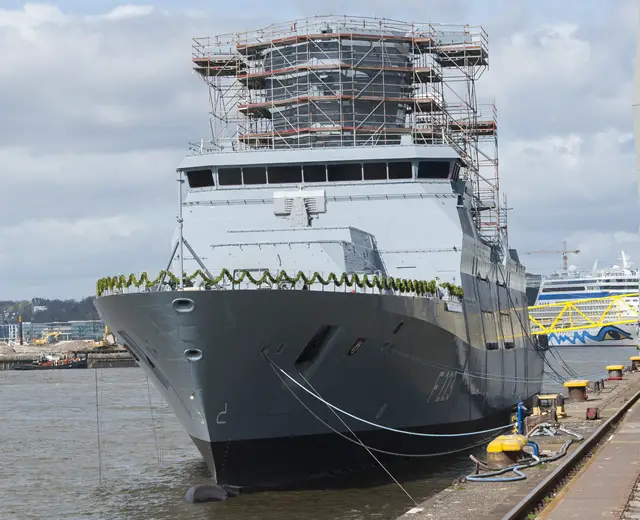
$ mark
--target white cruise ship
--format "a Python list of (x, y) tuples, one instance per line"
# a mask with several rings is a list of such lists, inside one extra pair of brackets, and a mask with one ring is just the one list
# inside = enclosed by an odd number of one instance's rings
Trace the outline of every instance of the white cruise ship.
[(533, 329), (541, 326), (548, 329), (549, 346), (635, 345), (638, 334), (638, 307), (639, 273), (637, 269), (632, 269), (630, 259), (623, 251), (621, 256), (622, 264), (599, 270), (596, 263), (591, 272), (582, 272), (572, 265), (567, 271), (554, 274), (543, 279), (534, 306), (529, 308)]

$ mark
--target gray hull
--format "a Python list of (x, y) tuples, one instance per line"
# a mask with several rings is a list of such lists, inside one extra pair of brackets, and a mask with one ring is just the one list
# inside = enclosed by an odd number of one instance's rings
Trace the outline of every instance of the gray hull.
[[(350, 435), (344, 424), (324, 405), (277, 372), (276, 365), (303, 385), (302, 375), (325, 400), (358, 417), (387, 427), (422, 432), (457, 432), (504, 424), (514, 404), (539, 392), (543, 368), (543, 356), (520, 336), (512, 348), (488, 349), (475, 338), (479, 331), (469, 332), (469, 323), (478, 323), (478, 316), (468, 319), (466, 309), (448, 310), (446, 301), (402, 296), (290, 290), (238, 290), (234, 291), (174, 291), (112, 295), (99, 298), (95, 304), (103, 320), (129, 348), (167, 400), (207, 462), (215, 479), (221, 484), (244, 485), (270, 484), (284, 477), (325, 471), (372, 460), (363, 448), (331, 431)], [(429, 438), (392, 433), (343, 416), (358, 438), (375, 449), (408, 455), (422, 455), (464, 447), (483, 440), (479, 437)]]

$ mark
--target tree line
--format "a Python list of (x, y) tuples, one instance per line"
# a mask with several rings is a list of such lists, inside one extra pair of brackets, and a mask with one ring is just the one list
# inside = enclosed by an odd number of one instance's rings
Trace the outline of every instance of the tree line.
[(51, 322), (59, 322), (89, 320), (96, 320), (100, 319), (98, 314), (93, 304), (94, 297), (88, 297), (78, 300), (63, 300), (57, 299), (35, 298), (30, 301), (26, 300), (18, 301), (0, 301), (0, 323), (14, 323), (18, 321), (18, 316), (21, 315), (24, 322), (34, 322), (38, 323)]

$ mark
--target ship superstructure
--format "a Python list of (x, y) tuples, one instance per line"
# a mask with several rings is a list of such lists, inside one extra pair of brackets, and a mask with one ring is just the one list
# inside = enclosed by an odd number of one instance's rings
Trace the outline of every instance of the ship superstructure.
[(573, 266), (567, 270), (560, 271), (542, 279), (535, 304), (530, 310), (531, 317), (538, 325), (559, 329), (548, 334), (548, 342), (550, 346), (606, 346), (635, 345), (637, 340), (638, 298), (639, 272), (633, 267), (629, 257), (622, 251), (620, 264), (601, 269), (597, 269), (597, 261), (591, 271), (581, 271)]
[(249, 32), (193, 40), (193, 67), (208, 85), (211, 103), (211, 140), (194, 145), (178, 169), (181, 191), (179, 224), (174, 235), (170, 269), (151, 282), (146, 275), (100, 279), (96, 306), (107, 325), (134, 354), (168, 401), (203, 455), (219, 484), (263, 485), (287, 476), (316, 473), (372, 460), (350, 432), (381, 456), (419, 456), (471, 446), (483, 436), (431, 437), (419, 434), (474, 431), (505, 423), (513, 404), (540, 391), (544, 356), (529, 335), (524, 270), (514, 249), (508, 249), (506, 215), (500, 210), (495, 109), (480, 110), (474, 85), (488, 65), (487, 35), (482, 29), (349, 17), (316, 17)]

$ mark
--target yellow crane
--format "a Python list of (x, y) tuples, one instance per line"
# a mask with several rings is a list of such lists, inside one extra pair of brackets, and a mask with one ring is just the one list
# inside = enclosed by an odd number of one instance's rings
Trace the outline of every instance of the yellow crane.
[(579, 254), (581, 250), (567, 250), (567, 241), (563, 241), (563, 250), (547, 250), (527, 251), (523, 253), (528, 254), (562, 254), (563, 264), (563, 269), (566, 273), (568, 270), (568, 254)]

